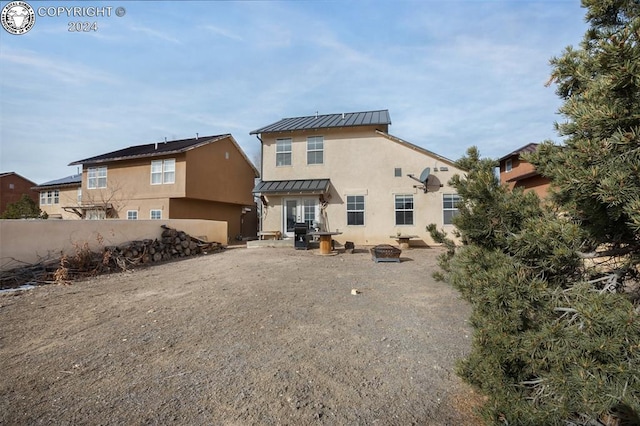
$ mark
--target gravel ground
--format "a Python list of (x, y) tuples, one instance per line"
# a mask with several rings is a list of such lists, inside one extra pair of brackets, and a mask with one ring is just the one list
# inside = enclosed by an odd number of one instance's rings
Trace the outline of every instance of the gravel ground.
[(234, 247), (220, 253), (84, 280), (68, 286), (50, 285), (19, 293), (0, 296), (0, 356), (2, 372), (0, 383), (0, 424), (87, 424), (354, 425), (479, 425), (472, 409), (482, 400), (454, 374), (454, 362), (470, 349), (469, 307), (448, 285), (432, 280), (439, 248), (404, 250), (401, 263), (374, 263), (366, 250), (326, 257), (312, 250)]

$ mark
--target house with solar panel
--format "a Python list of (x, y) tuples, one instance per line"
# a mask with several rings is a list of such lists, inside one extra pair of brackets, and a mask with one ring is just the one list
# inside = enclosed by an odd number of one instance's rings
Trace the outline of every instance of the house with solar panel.
[(369, 111), (285, 118), (251, 132), (261, 142), (261, 179), (252, 192), (261, 199), (260, 234), (295, 238), (296, 229), (303, 225), (312, 232), (332, 232), (338, 243), (352, 242), (358, 245), (394, 244), (399, 235), (409, 237), (412, 245), (427, 245), (433, 243), (425, 227), (432, 222), (448, 232), (453, 230), (452, 219), (457, 213), (458, 194), (447, 183), (453, 175), (462, 173), (452, 160), (390, 134), (391, 119), (388, 110)]
[(65, 219), (69, 220), (82, 218), (73, 209), (80, 204), (82, 200), (82, 174), (76, 174), (70, 176), (46, 182), (33, 187), (39, 194), (39, 207), (43, 212), (47, 213), (49, 219)]
[(81, 191), (83, 196), (80, 202), (66, 206), (65, 210), (73, 212), (83, 219), (125, 219), (129, 220), (200, 219), (227, 221), (229, 236), (255, 236), (257, 227), (255, 216), (255, 204), (252, 192), (258, 172), (231, 134), (216, 135), (138, 145), (75, 161), (68, 165), (82, 165)]

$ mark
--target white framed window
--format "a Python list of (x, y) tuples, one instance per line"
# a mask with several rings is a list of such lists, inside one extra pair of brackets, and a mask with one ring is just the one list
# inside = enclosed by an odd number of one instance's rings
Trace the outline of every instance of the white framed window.
[(505, 172), (511, 172), (512, 170), (512, 159), (507, 159), (505, 162)]
[(106, 219), (106, 212), (103, 210), (90, 210), (86, 212), (86, 219), (91, 220), (102, 220)]
[(347, 225), (352, 225), (357, 226), (364, 225), (365, 209), (365, 204), (364, 195), (347, 195)]
[(458, 205), (462, 199), (458, 194), (443, 194), (443, 224), (448, 225), (453, 224), (452, 219), (459, 214)]
[(55, 190), (41, 191), (40, 194), (40, 205), (46, 205), (59, 204), (59, 190)]
[(395, 225), (414, 225), (414, 202), (412, 194), (406, 194), (404, 195), (395, 195)]
[(150, 219), (155, 220), (161, 220), (162, 218), (162, 210), (158, 209), (154, 209), (150, 210)]
[(311, 136), (307, 138), (307, 165), (318, 164), (323, 164), (323, 151), (324, 141), (323, 136)]
[(81, 204), (82, 200), (82, 189), (80, 186), (77, 190), (77, 203), (80, 204)]
[(128, 210), (127, 213), (127, 220), (137, 220), (138, 218), (138, 211), (136, 210)]
[(284, 139), (276, 139), (276, 166), (290, 166), (292, 163), (292, 138), (288, 138)]
[(88, 168), (87, 177), (88, 175), (87, 184), (88, 189), (107, 188), (107, 167), (105, 166), (103, 167), (96, 167)]
[(151, 185), (166, 184), (171, 184), (175, 183), (175, 159), (167, 159), (165, 160), (155, 160), (151, 162)]

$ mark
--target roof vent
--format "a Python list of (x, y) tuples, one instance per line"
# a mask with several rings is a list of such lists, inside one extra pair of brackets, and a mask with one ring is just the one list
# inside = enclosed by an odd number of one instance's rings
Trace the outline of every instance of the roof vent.
[(198, 139), (199, 135), (196, 131), (196, 141)]
[(343, 111), (342, 116), (343, 121), (345, 118), (345, 114)]
[(159, 143), (155, 142), (154, 147), (155, 150), (159, 149), (158, 148), (158, 144)]
[(315, 116), (316, 120), (318, 117), (318, 111), (316, 111)]

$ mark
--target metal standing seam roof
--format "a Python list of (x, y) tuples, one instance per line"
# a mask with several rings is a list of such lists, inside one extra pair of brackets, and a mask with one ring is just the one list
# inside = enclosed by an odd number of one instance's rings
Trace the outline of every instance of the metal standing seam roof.
[(262, 181), (257, 184), (252, 193), (269, 194), (300, 194), (304, 193), (311, 194), (321, 194), (327, 192), (329, 187), (330, 181), (329, 179), (309, 179), (305, 180), (291, 180), (269, 181)]
[(388, 110), (373, 111), (317, 115), (289, 118), (284, 118), (277, 122), (253, 131), (249, 134), (271, 133), (275, 132), (314, 129), (379, 125), (389, 125), (391, 122)]

